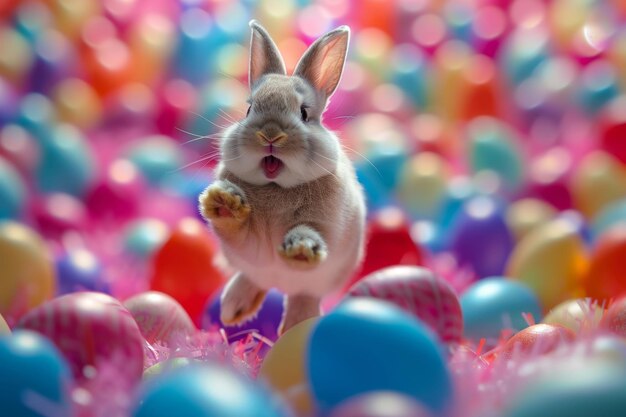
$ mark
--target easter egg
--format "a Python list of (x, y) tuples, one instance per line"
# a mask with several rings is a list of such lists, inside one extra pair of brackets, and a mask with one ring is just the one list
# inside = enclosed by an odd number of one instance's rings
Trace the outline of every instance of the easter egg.
[(37, 331), (50, 339), (65, 356), (75, 377), (81, 379), (87, 377), (84, 367), (91, 366), (97, 370), (104, 366), (114, 366), (123, 379), (118, 383), (132, 383), (140, 380), (143, 370), (143, 339), (136, 323), (131, 314), (115, 299), (103, 293), (91, 292), (79, 292), (58, 297), (32, 310), (21, 319), (17, 326), (21, 328)]
[(413, 241), (407, 219), (399, 208), (389, 207), (375, 213), (367, 225), (365, 254), (360, 268), (349, 284), (350, 285), (368, 274), (386, 267), (398, 265), (421, 265), (423, 261), (423, 254), (421, 248)]
[(428, 417), (433, 415), (422, 405), (417, 401), (409, 396), (389, 391), (362, 394), (347, 400), (332, 410), (328, 417)]
[(175, 415), (181, 417), (191, 417), (201, 415), (231, 417), (285, 417), (289, 415), (288, 411), (273, 398), (272, 394), (260, 385), (256, 384), (222, 365), (211, 363), (189, 365), (165, 374), (149, 379), (141, 390), (133, 407), (130, 415), (134, 417), (162, 417)]
[(63, 121), (85, 129), (93, 127), (100, 121), (102, 114), (102, 104), (99, 97), (90, 85), (86, 82), (77, 78), (69, 78), (64, 80), (55, 86), (51, 95), (55, 103), (59, 118)]
[(445, 161), (435, 153), (426, 152), (422, 152), (406, 163), (398, 181), (397, 194), (398, 199), (403, 205), (413, 216), (423, 218), (432, 218), (436, 213), (443, 199), (448, 173), (448, 168)]
[(588, 111), (594, 113), (599, 111), (608, 103), (619, 94), (619, 87), (617, 81), (617, 75), (614, 68), (609, 62), (602, 59), (598, 59), (585, 66), (582, 71), (579, 92), (579, 100), (583, 107)]
[(220, 316), (222, 291), (217, 292), (209, 301), (206, 305), (202, 319), (202, 328), (209, 330), (217, 328), (224, 329), (229, 343), (243, 339), (253, 332), (258, 333), (273, 342), (278, 338), (278, 329), (283, 315), (285, 295), (274, 289), (270, 289), (267, 293), (265, 298), (259, 310), (256, 315), (247, 321), (236, 325), (225, 325), (221, 321)]
[(582, 331), (592, 331), (596, 329), (604, 314), (604, 310), (601, 306), (596, 304), (589, 299), (574, 299), (565, 301), (561, 303), (549, 311), (544, 318), (542, 322), (546, 324), (560, 325), (569, 329), (578, 334)]
[(513, 202), (507, 209), (506, 216), (506, 221), (509, 228), (518, 242), (533, 229), (546, 223), (555, 217), (557, 212), (554, 207), (539, 199), (527, 198)]
[(161, 246), (169, 236), (169, 227), (163, 222), (154, 218), (140, 218), (127, 225), (124, 232), (124, 247), (126, 252), (141, 259), (149, 259)]
[(128, 159), (133, 162), (150, 184), (154, 185), (158, 185), (169, 175), (171, 175), (183, 165), (183, 157), (179, 147), (172, 139), (165, 136), (154, 136), (145, 138), (130, 147), (127, 151)]
[(215, 265), (215, 256), (217, 252), (216, 242), (205, 225), (198, 220), (191, 218), (184, 218), (175, 227), (167, 240), (155, 254), (152, 263), (152, 274), (150, 278), (150, 289), (168, 294), (181, 304), (195, 323), (199, 324), (204, 307), (208, 299), (219, 289), (223, 282), (222, 272)]
[(529, 181), (525, 195), (529, 197), (540, 199), (560, 210), (564, 210), (572, 208), (573, 201), (569, 184), (568, 175), (572, 167), (572, 158), (571, 151), (563, 147), (555, 146), (542, 154), (534, 157), (529, 161), (530, 165), (529, 170)]
[(450, 248), (457, 257), (459, 264), (463, 266), (470, 266), (479, 278), (502, 274), (506, 263), (513, 246), (513, 238), (506, 224), (504, 210), (496, 200), (485, 196), (478, 196), (467, 201), (456, 218), (450, 232)]
[(12, 164), (15, 170), (24, 174), (30, 176), (38, 162), (39, 158), (39, 147), (35, 140), (26, 129), (16, 124), (11, 123), (5, 125), (0, 121), (0, 157)]
[(170, 79), (164, 85), (160, 93), (160, 101), (159, 114), (156, 120), (157, 127), (161, 133), (173, 135), (180, 133), (177, 129), (187, 124), (189, 118), (193, 117), (192, 109), (196, 109), (198, 98), (198, 93), (193, 85), (185, 80), (175, 79)]
[(28, 70), (32, 64), (33, 60), (33, 51), (24, 36), (17, 31), (13, 29), (12, 25), (4, 25), (0, 30), (0, 76), (18, 85), (22, 82), (25, 74), (28, 74)]
[(607, 153), (602, 151), (596, 151), (586, 156), (574, 172), (571, 182), (572, 193), (576, 207), (589, 218), (591, 218), (607, 205), (623, 198), (626, 196), (626, 169), (618, 160)]
[(512, 138), (512, 133), (508, 127), (496, 119), (489, 117), (481, 117), (472, 120), (468, 126), (467, 131), (469, 142), (469, 163), (473, 172), (490, 171), (496, 173), (501, 180), (506, 184), (506, 189), (510, 191), (516, 191), (522, 183), (523, 175), (523, 163), (518, 149)]
[(568, 299), (573, 298), (581, 293), (580, 286), (582, 277), (588, 267), (588, 257), (583, 243), (574, 224), (563, 219), (555, 219), (535, 229), (529, 233), (520, 241), (511, 254), (507, 266), (507, 276), (523, 283), (531, 288), (538, 296), (542, 307), (545, 311)]
[(497, 355), (509, 358), (530, 355), (535, 356), (545, 354), (553, 351), (561, 346), (572, 342), (575, 338), (575, 333), (571, 330), (565, 327), (559, 325), (541, 324), (535, 324), (520, 331), (510, 338), (498, 352)]
[(276, 392), (300, 415), (307, 415), (313, 412), (313, 404), (311, 390), (306, 372), (306, 351), (312, 330), (318, 321), (320, 317), (313, 317), (297, 324), (282, 335), (267, 354), (261, 365), (258, 378), (264, 381)]
[(607, 205), (593, 218), (590, 225), (590, 229), (593, 239), (597, 240), (604, 232), (613, 227), (620, 224), (626, 224), (626, 199), (622, 199), (618, 201)]
[(95, 162), (88, 144), (79, 130), (70, 125), (59, 125), (53, 129), (48, 139), (42, 142), (40, 162), (36, 168), (35, 176), (37, 185), (42, 192), (62, 192), (77, 196), (83, 196), (93, 180)]
[(528, 324), (524, 317), (524, 313), (530, 315), (535, 322), (540, 322), (542, 315), (542, 310), (537, 295), (528, 287), (522, 283), (497, 277), (491, 277), (479, 281), (471, 285), (465, 292), (461, 294), (460, 301), (463, 316), (464, 336), (469, 339), (477, 341), (484, 337), (491, 344), (497, 340), (505, 330), (518, 331), (527, 327)]
[(5, 219), (17, 219), (22, 217), (24, 209), (26, 196), (26, 190), (24, 182), (22, 178), (9, 162), (0, 155), (0, 201), (3, 201), (0, 205), (0, 220)]
[(347, 293), (347, 297), (371, 297), (390, 302), (418, 318), (432, 330), (445, 343), (460, 342), (463, 332), (463, 320), (459, 301), (454, 291), (448, 283), (428, 269), (410, 266), (398, 266), (381, 269), (367, 276), (355, 284)]
[(55, 116), (55, 110), (49, 99), (44, 95), (37, 93), (32, 93), (23, 96), (19, 104), (19, 109), (16, 122), (19, 126), (27, 130), (38, 142), (49, 140), (54, 130)]
[(33, 206), (33, 216), (38, 229), (45, 237), (53, 239), (60, 239), (66, 232), (83, 230), (87, 227), (88, 221), (88, 215), (83, 200), (69, 194), (61, 193), (49, 193), (51, 194), (41, 195)]
[(90, 214), (95, 218), (101, 221), (107, 222), (125, 220), (132, 218), (136, 215), (139, 209), (139, 197), (144, 194), (144, 182), (137, 168), (130, 161), (123, 159), (117, 159), (110, 164), (103, 177), (95, 184), (86, 197), (85, 201)]
[(54, 295), (56, 286), (54, 268), (51, 255), (41, 238), (31, 229), (19, 223), (9, 222), (0, 223), (0, 259), (2, 259), (2, 280), (0, 280), (0, 313), (10, 320), (18, 317), (30, 309), (39, 305)]
[(601, 321), (601, 326), (606, 329), (610, 330), (611, 332), (626, 338), (626, 296), (622, 296), (613, 302), (608, 308)]
[(1, 314), (0, 316), (0, 335), (9, 333), (11, 332), (10, 328)]
[(601, 236), (595, 246), (591, 255), (591, 262), (583, 283), (587, 296), (600, 300), (607, 300), (626, 292), (626, 280), (623, 279), (626, 275), (626, 264), (624, 261), (624, 254), (626, 254), (626, 226), (620, 225), (609, 230)]
[(19, 330), (10, 335), (0, 335), (0, 387), (0, 401), (2, 405), (2, 414), (7, 416), (22, 417), (39, 417), (55, 415), (70, 416), (74, 415), (70, 391), (73, 381), (69, 368), (64, 358), (51, 342), (44, 337), (34, 332), (23, 330)]
[(606, 122), (602, 129), (600, 140), (602, 148), (619, 160), (622, 164), (626, 164), (626, 145), (623, 140), (624, 135), (626, 135), (626, 120), (615, 119), (617, 120), (611, 120)]
[(103, 269), (101, 264), (97, 257), (90, 251), (83, 249), (74, 249), (58, 257), (56, 261), (56, 273), (58, 286), (57, 290), (58, 294), (66, 294), (79, 291), (91, 291), (108, 292), (109, 286), (103, 276)]
[(31, 91), (35, 91), (47, 94), (62, 80), (76, 72), (76, 53), (72, 44), (60, 33), (55, 30), (46, 29), (39, 38), (35, 41), (34, 48), (34, 60), (29, 75), (29, 86)]
[(123, 305), (130, 312), (137, 323), (142, 335), (148, 343), (162, 342), (170, 345), (178, 339), (191, 334), (195, 331), (195, 327), (193, 323), (186, 312), (178, 302), (168, 295), (157, 291), (149, 291), (134, 296), (124, 301)]
[(622, 368), (608, 367), (603, 364), (592, 364), (587, 360), (586, 365), (572, 369), (572, 366), (559, 372), (552, 367), (553, 371), (537, 379), (520, 391), (506, 405), (502, 415), (506, 417), (580, 417), (595, 416), (618, 417), (623, 416), (626, 409), (626, 380)]
[(353, 298), (343, 302), (333, 311), (320, 319), (310, 336), (307, 357), (307, 370), (314, 397), (322, 412), (327, 412), (350, 397), (372, 391), (389, 390), (408, 395), (424, 404), (430, 410), (440, 414), (450, 404), (452, 393), (450, 377), (443, 356), (442, 349), (430, 329), (404, 311), (390, 303), (367, 298)]

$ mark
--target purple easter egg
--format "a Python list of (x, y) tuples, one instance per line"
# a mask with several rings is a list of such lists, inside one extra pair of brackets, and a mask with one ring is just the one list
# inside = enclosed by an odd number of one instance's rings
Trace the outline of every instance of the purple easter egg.
[(89, 378), (91, 373), (86, 371), (91, 367), (97, 371), (105, 366), (109, 369), (115, 367), (120, 377), (129, 383), (137, 383), (142, 377), (144, 353), (143, 348), (144, 340), (138, 327), (130, 312), (117, 300), (103, 293), (91, 292), (78, 292), (53, 299), (30, 311), (19, 322), (18, 327), (37, 331), (50, 339), (65, 356), (77, 380)]
[(169, 345), (174, 344), (178, 338), (183, 338), (194, 333), (196, 329), (190, 317), (181, 305), (173, 298), (167, 294), (155, 291), (149, 291), (134, 296), (128, 299), (124, 302), (124, 306), (129, 310), (137, 323), (142, 334), (149, 343), (162, 342)]
[(479, 196), (468, 201), (464, 205), (451, 227), (450, 249), (456, 256), (460, 266), (470, 266), (479, 278), (502, 275), (504, 270), (507, 259), (513, 247), (513, 240), (512, 235), (506, 224), (504, 210), (494, 199), (484, 196)]
[(76, 58), (75, 51), (72, 44), (60, 33), (55, 31), (51, 31), (37, 40), (34, 50), (34, 61), (29, 75), (31, 91), (39, 92), (45, 94), (49, 93), (56, 84), (76, 72)]
[(57, 290), (58, 294), (67, 294), (80, 291), (95, 291), (109, 293), (109, 285), (104, 279), (102, 266), (100, 262), (93, 253), (84, 249), (76, 249), (59, 255), (55, 261), (57, 281)]
[(255, 317), (239, 325), (229, 326), (224, 325), (220, 320), (221, 296), (221, 290), (207, 303), (202, 320), (202, 329), (208, 329), (223, 328), (225, 331), (230, 343), (243, 339), (251, 332), (256, 332), (272, 341), (278, 340), (278, 328), (282, 318), (284, 302), (284, 295), (276, 290), (272, 289), (268, 293), (260, 309)]

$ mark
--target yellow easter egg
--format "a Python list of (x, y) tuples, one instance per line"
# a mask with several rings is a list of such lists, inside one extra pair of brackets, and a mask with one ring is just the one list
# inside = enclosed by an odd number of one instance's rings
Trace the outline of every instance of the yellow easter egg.
[(421, 152), (411, 159), (406, 165), (401, 173), (397, 190), (399, 200), (408, 209), (411, 214), (421, 217), (434, 217), (444, 196), (448, 177), (448, 167), (445, 161), (441, 157), (434, 153), (428, 152)]
[(512, 232), (516, 240), (519, 241), (531, 231), (540, 226), (545, 224), (554, 218), (557, 212), (555, 208), (549, 204), (541, 200), (532, 198), (525, 198), (517, 201), (510, 205), (506, 213), (506, 219), (507, 225)]
[(56, 86), (52, 94), (57, 110), (58, 115), (60, 119), (81, 128), (88, 128), (100, 121), (102, 110), (102, 104), (95, 90), (87, 83), (79, 79), (71, 78), (63, 81)]
[(566, 300), (582, 294), (581, 281), (588, 267), (589, 261), (582, 241), (575, 227), (571, 222), (561, 219), (556, 219), (531, 231), (516, 245), (509, 259), (507, 267), (507, 276), (525, 283), (537, 294), (544, 309), (549, 309)]
[(52, 258), (41, 238), (31, 229), (21, 224), (14, 222), (0, 223), (0, 313), (9, 319), (18, 317), (30, 309), (43, 303), (54, 295), (56, 285)]
[(557, 325), (561, 325), (568, 328), (576, 333), (583, 331), (587, 331), (595, 329), (598, 325), (604, 314), (604, 309), (600, 306), (594, 303), (589, 299), (573, 299), (562, 302), (551, 310), (544, 318), (542, 322), (546, 324)]
[(453, 122), (458, 120), (461, 114), (462, 107), (465, 102), (469, 92), (469, 85), (466, 74), (468, 68), (471, 64), (473, 53), (469, 47), (465, 43), (455, 40), (445, 42), (437, 49), (434, 59), (434, 81), (431, 85), (430, 98), (429, 102), (432, 103), (432, 112), (438, 115), (446, 122)]
[(14, 30), (3, 26), (0, 30), (0, 76), (14, 83), (20, 83), (24, 76), (28, 73), (33, 61), (33, 53), (30, 46), (24, 37)]
[(305, 355), (310, 335), (319, 318), (315, 317), (306, 320), (293, 327), (281, 336), (266, 356), (260, 369), (259, 378), (263, 379), (291, 405), (298, 415), (311, 415), (313, 410), (312, 396), (306, 373)]
[(93, 0), (52, 0), (50, 6), (58, 29), (69, 37), (74, 38), (78, 36), (87, 21), (100, 13), (102, 7), (99, 1)]
[(589, 218), (593, 217), (603, 208), (610, 203), (620, 200), (626, 196), (626, 171), (620, 162), (607, 152), (601, 151), (595, 151), (586, 156), (577, 168), (573, 174), (570, 185), (576, 208)]
[(10, 327), (8, 325), (4, 318), (0, 314), (0, 335), (5, 334), (11, 333)]
[(552, 7), (549, 10), (549, 21), (555, 41), (563, 47), (569, 47), (575, 37), (581, 30), (589, 13), (588, 0), (557, 0), (552, 3)]

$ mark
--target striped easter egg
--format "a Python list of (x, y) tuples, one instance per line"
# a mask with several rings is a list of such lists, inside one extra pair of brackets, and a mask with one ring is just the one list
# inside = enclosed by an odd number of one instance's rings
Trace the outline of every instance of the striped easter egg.
[(77, 380), (93, 376), (89, 369), (97, 371), (103, 367), (115, 367), (121, 377), (132, 383), (140, 380), (143, 370), (143, 346), (144, 340), (137, 325), (130, 312), (116, 299), (103, 293), (91, 292), (76, 292), (53, 299), (32, 310), (21, 319), (18, 327), (33, 330), (42, 334), (51, 340), (63, 354), (67, 360)]
[(379, 270), (370, 274), (352, 286), (348, 292), (346, 297), (371, 297), (390, 302), (403, 309), (419, 319), (433, 330), (444, 343), (455, 343), (460, 341), (463, 333), (463, 322), (461, 309), (457, 295), (448, 283), (426, 268), (411, 266), (394, 266)]

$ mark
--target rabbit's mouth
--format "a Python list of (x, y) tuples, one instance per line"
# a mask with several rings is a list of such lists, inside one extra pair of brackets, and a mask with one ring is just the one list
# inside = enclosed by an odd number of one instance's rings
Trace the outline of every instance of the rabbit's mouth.
[(278, 158), (272, 155), (264, 157), (261, 161), (261, 168), (263, 169), (265, 176), (269, 179), (273, 179), (277, 177), (284, 166), (284, 163)]

